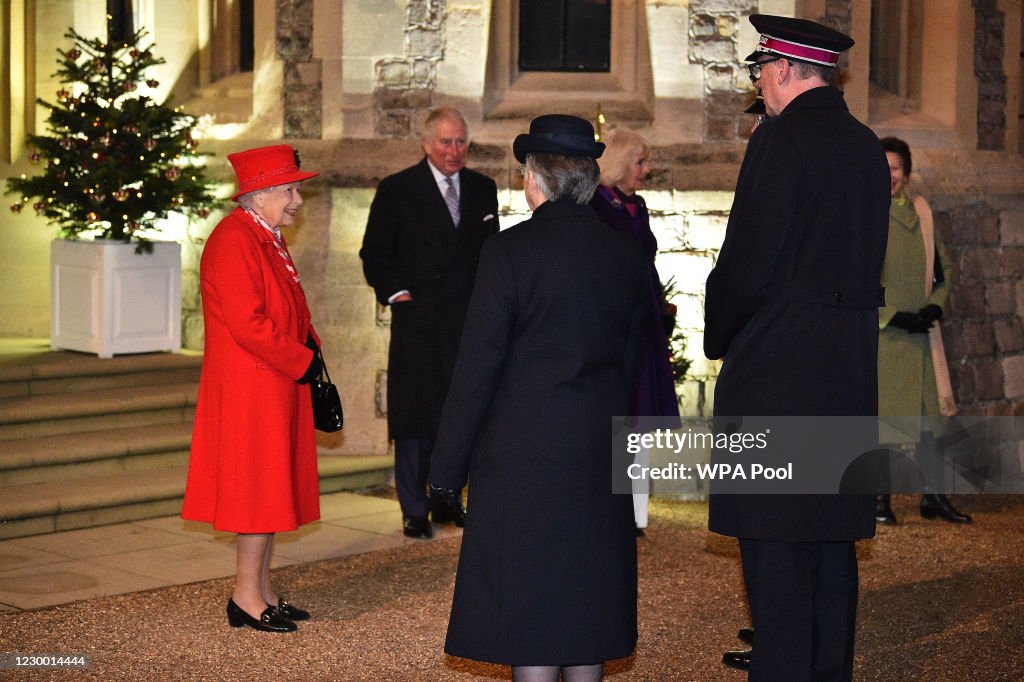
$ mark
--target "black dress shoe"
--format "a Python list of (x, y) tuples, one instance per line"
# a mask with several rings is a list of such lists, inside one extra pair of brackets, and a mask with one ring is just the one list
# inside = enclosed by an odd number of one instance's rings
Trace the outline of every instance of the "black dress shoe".
[(407, 537), (418, 539), (430, 539), (433, 535), (433, 530), (429, 519), (424, 516), (411, 516), (403, 518), (403, 534)]
[(435, 523), (453, 523), (458, 527), (464, 527), (466, 512), (462, 503), (460, 491), (431, 488), (431, 520)]
[(740, 640), (749, 645), (753, 647), (754, 641), (754, 631), (753, 627), (744, 627), (739, 629), (737, 636)]
[(876, 507), (875, 516), (876, 522), (885, 525), (897, 525), (897, 520), (891, 507), (891, 494), (880, 494), (876, 496)]
[(723, 664), (729, 667), (740, 670), (749, 670), (751, 664), (752, 648), (745, 650), (736, 650), (724, 652), (722, 660)]
[[(311, 616), (308, 612), (293, 605), (279, 597), (278, 604), (273, 607), (280, 615), (291, 621), (302, 621), (309, 620)], [(269, 604), (267, 606), (273, 606)]]
[(937, 517), (952, 523), (963, 524), (969, 524), (973, 521), (972, 517), (955, 509), (945, 494), (924, 494), (922, 497), (920, 511), (923, 518), (930, 519)]
[(261, 614), (259, 619), (254, 618), (238, 606), (232, 599), (228, 599), (227, 612), (229, 625), (236, 628), (246, 626), (261, 631), (282, 633), (287, 632), (293, 632), (298, 629), (295, 623), (279, 614), (274, 607), (268, 606)]

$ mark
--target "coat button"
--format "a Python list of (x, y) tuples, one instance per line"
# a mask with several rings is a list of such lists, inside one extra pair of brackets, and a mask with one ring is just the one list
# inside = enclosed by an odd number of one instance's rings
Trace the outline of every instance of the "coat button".
[(837, 303), (843, 303), (844, 297), (844, 296), (843, 292), (836, 290), (833, 294), (834, 298)]

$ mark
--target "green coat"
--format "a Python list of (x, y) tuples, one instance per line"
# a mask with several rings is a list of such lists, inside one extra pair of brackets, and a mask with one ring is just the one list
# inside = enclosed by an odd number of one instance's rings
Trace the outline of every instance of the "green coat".
[[(943, 282), (934, 284), (930, 297), (925, 296), (926, 257), (919, 218), (909, 198), (904, 192), (891, 202), (887, 250), (881, 278), (885, 291), (886, 306), (879, 309), (878, 387), (880, 416), (928, 416), (934, 433), (943, 432), (928, 334), (909, 334), (906, 330), (889, 326), (889, 321), (897, 311), (916, 312), (929, 303), (945, 308), (949, 290), (951, 267), (939, 234), (935, 230), (935, 243), (943, 274)], [(917, 442), (920, 438), (920, 424), (916, 420), (910, 429), (901, 427), (904, 437), (887, 434), (883, 427), (882, 441), (888, 443)]]

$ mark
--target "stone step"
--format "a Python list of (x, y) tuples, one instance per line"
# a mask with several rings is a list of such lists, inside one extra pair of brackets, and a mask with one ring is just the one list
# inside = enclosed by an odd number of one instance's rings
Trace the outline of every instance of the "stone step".
[[(43, 482), (4, 486), (0, 494), (0, 539), (5, 539), (177, 514), (181, 508), (187, 469), (184, 464), (150, 471), (138, 471), (82, 477), (71, 481)], [(393, 461), (390, 456), (320, 456), (319, 463), (321, 492), (325, 493), (384, 485)]]
[(191, 422), (127, 428), (35, 438), (0, 441), (0, 486), (47, 482), (65, 481), (81, 477), (139, 471), (187, 464), (192, 428)]
[(0, 359), (0, 398), (19, 397), (83, 391), (95, 391), (113, 388), (199, 381), (203, 355), (157, 353), (120, 356), (103, 360), (93, 355), (63, 351), (51, 351)]
[(27, 438), (33, 438), (127, 427), (189, 422), (193, 419), (198, 391), (197, 383), (175, 383), (169, 384), (95, 391), (84, 391), (60, 395), (43, 395), (0, 399), (0, 441)]

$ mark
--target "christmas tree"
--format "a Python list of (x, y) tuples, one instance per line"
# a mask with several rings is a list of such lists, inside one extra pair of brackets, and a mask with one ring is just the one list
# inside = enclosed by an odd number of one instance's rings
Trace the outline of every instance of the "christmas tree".
[(91, 235), (104, 239), (135, 241), (143, 251), (151, 247), (145, 232), (173, 212), (206, 217), (215, 201), (211, 182), (203, 176), (203, 154), (198, 152), (192, 133), (196, 118), (161, 104), (139, 91), (143, 85), (156, 89), (160, 83), (145, 77), (145, 70), (166, 61), (153, 54), (153, 45), (140, 46), (146, 32), (139, 30), (121, 41), (88, 40), (71, 29), (65, 36), (74, 41), (74, 47), (60, 53), (57, 75), (62, 83), (55, 105), (40, 99), (38, 103), (49, 110), (48, 126), (53, 135), (30, 135), (30, 162), (47, 164), (40, 175), (8, 179), (7, 192), (18, 197), (11, 210), (19, 213), (32, 198), (35, 211), (60, 227), (62, 237), (71, 238)]

